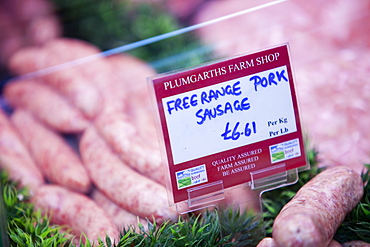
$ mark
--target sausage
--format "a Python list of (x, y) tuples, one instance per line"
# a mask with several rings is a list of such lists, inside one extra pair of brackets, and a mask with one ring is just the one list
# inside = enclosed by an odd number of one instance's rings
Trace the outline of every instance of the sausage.
[(119, 231), (113, 222), (99, 206), (95, 202), (85, 195), (75, 192), (73, 192), (67, 189), (57, 185), (42, 185), (36, 192), (32, 199), (35, 206), (36, 210), (40, 210), (45, 214), (50, 213), (51, 220), (54, 224), (65, 225), (71, 228), (73, 234), (80, 237), (83, 232), (90, 241), (95, 241), (100, 238), (105, 240), (107, 234), (116, 244), (119, 239)]
[(28, 39), (28, 44), (37, 45), (41, 45), (51, 40), (60, 36), (61, 34), (60, 22), (57, 16), (56, 16), (50, 14), (42, 16), (36, 17), (29, 22), (26, 28), (26, 34), (25, 34)]
[(370, 243), (364, 242), (365, 241), (356, 240), (354, 241), (350, 241), (346, 242), (341, 245), (343, 247), (370, 247)]
[(345, 217), (357, 204), (360, 200), (363, 194), (363, 183), (360, 175), (350, 168), (345, 166), (337, 166), (328, 169), (320, 173), (301, 188), (297, 193), (293, 199), (284, 206), (274, 221), (272, 235), (278, 246), (291, 247), (289, 246), (300, 247), (313, 246), (320, 247), (324, 247), (328, 246), (336, 231)]
[[(51, 40), (45, 44), (43, 48), (48, 51), (48, 53), (58, 60), (60, 64), (60, 62), (67, 62), (83, 58), (90, 56), (95, 55), (101, 52), (99, 48), (85, 41), (79, 39), (63, 37), (60, 37), (55, 39)], [(65, 50), (68, 49), (68, 52)]]
[(90, 126), (84, 132), (80, 141), (80, 152), (84, 163), (90, 175), (91, 179), (97, 188), (118, 205), (134, 214), (142, 217), (152, 219), (153, 216), (158, 222), (162, 222), (166, 220), (174, 220), (178, 217), (176, 211), (168, 205), (167, 192), (165, 187), (146, 177), (136, 172), (127, 165), (116, 155), (99, 135), (94, 127)]
[[(265, 237), (267, 238), (262, 239), (257, 246), (258, 247), (277, 247), (277, 246), (273, 238), (269, 237)], [(338, 242), (334, 240), (332, 240), (328, 246), (329, 247), (342, 247), (342, 245)]]
[(19, 1), (5, 0), (0, 1), (0, 24), (2, 32), (0, 38), (0, 64), (4, 66), (11, 55), (19, 49), (26, 46), (37, 45), (59, 36), (61, 33), (61, 27), (58, 19), (49, 1), (41, 0), (21, 0)]
[(92, 80), (92, 83), (98, 87), (104, 100), (104, 111), (114, 111), (127, 112), (128, 105), (128, 101), (127, 88), (118, 77), (116, 74), (118, 72), (113, 70), (109, 63), (101, 59), (102, 60), (91, 62), (89, 63), (89, 67), (92, 68), (96, 67), (95, 72), (95, 80)]
[[(67, 98), (71, 102), (88, 118), (94, 118), (102, 108), (102, 99), (98, 90), (94, 85), (90, 83), (90, 79), (94, 77), (94, 73), (87, 76), (82, 73), (79, 66), (71, 64), (71, 67), (65, 66), (66, 63), (79, 58), (78, 55), (81, 55), (77, 52), (71, 52), (80, 49), (73, 47), (76, 44), (67, 42), (63, 39), (54, 39), (43, 46), (21, 49), (10, 58), (9, 66), (10, 70), (19, 75), (26, 73), (39, 71), (31, 76), (36, 77), (42, 82), (50, 86), (51, 86)], [(57, 42), (55, 40), (62, 44), (53, 49), (49, 48), (51, 43)], [(53, 69), (46, 72), (44, 69), (50, 69), (51, 66)], [(65, 56), (66, 53), (74, 55), (71, 57), (70, 55)], [(55, 68), (56, 65), (61, 65), (61, 67)], [(67, 49), (69, 52), (65, 52)]]
[(129, 103), (133, 103), (133, 112), (137, 105), (141, 106), (138, 108), (146, 108), (151, 109), (149, 94), (146, 78), (149, 76), (155, 75), (156, 71), (146, 62), (135, 57), (127, 54), (117, 54), (115, 55), (107, 56), (105, 59), (115, 73), (115, 76), (117, 76), (128, 93), (127, 95)]
[[(129, 98), (128, 101), (136, 101), (132, 102), (136, 106), (151, 108), (150, 103), (151, 102), (149, 97), (147, 97), (149, 92), (146, 79), (149, 76), (155, 75), (156, 71), (146, 62), (135, 57), (127, 54), (118, 54), (114, 55), (108, 56), (104, 59), (110, 66), (115, 73), (115, 76), (117, 76), (128, 93), (127, 96)], [(135, 110), (135, 107), (131, 110)]]
[(100, 76), (102, 72), (106, 70), (103, 66), (91, 66), (97, 62), (101, 65), (99, 56), (74, 64), (75, 61), (79, 59), (84, 59), (92, 56), (97, 55), (101, 52), (99, 48), (82, 40), (70, 38), (58, 38), (46, 43), (43, 48), (50, 58), (51, 57), (55, 59), (54, 64), (62, 64), (72, 62), (73, 66), (47, 75), (45, 77), (46, 82), (52, 84), (68, 96), (87, 116), (91, 118), (95, 117), (102, 108), (104, 102), (101, 94), (96, 86), (93, 82), (97, 80), (110, 80), (111, 74), (106, 73), (104, 77)]
[(29, 110), (35, 116), (50, 127), (58, 132), (71, 133), (75, 133), (80, 132), (87, 126), (89, 122), (79, 110), (75, 107), (65, 98), (50, 87), (41, 83), (35, 79), (31, 79), (27, 80), (19, 80), (13, 81), (5, 85), (3, 95), (6, 100), (11, 106), (16, 108), (19, 107)]
[(148, 223), (147, 221), (140, 217), (135, 215), (128, 211), (120, 207), (115, 203), (107, 197), (100, 191), (96, 189), (95, 188), (91, 194), (91, 197), (106, 213), (113, 221), (115, 223), (119, 230), (128, 229), (130, 228), (135, 230), (138, 231), (138, 223), (140, 223), (145, 227)]
[(266, 237), (260, 241), (257, 246), (258, 247), (276, 247), (276, 244), (273, 238), (269, 237)]
[(67, 143), (62, 137), (37, 121), (30, 113), (18, 108), (11, 116), (11, 120), (16, 127), (38, 166), (42, 171), (50, 182), (58, 184), (75, 191), (85, 193), (89, 191), (91, 185), (89, 177), (86, 170), (77, 154)]
[[(87, 59), (82, 63), (77, 65), (78, 72), (84, 77), (88, 78), (90, 84), (98, 89), (101, 95), (103, 101), (104, 109), (121, 111), (125, 111), (126, 103), (126, 92), (128, 89), (124, 82), (123, 78), (117, 76), (121, 72), (114, 69), (104, 56), (97, 56), (101, 51), (96, 46), (80, 40), (67, 38), (60, 38), (48, 43), (45, 48), (49, 53), (54, 54), (59, 57), (64, 61), (70, 61), (79, 58), (85, 58), (90, 56), (91, 59)], [(67, 53), (64, 52), (67, 46), (70, 51)]]
[[(110, 65), (113, 71), (112, 74), (120, 83), (115, 83), (116, 87), (119, 85), (126, 91), (121, 93), (121, 95), (125, 95), (125, 113), (130, 116), (130, 118), (134, 124), (144, 134), (142, 135), (147, 137), (146, 140), (153, 144), (156, 149), (158, 145), (157, 138), (158, 140), (153, 114), (153, 110), (151, 98), (150, 96), (146, 79), (149, 76), (155, 75), (156, 71), (144, 61), (132, 56), (125, 54), (115, 54), (117, 55), (112, 55), (105, 58)], [(111, 89), (117, 92), (119, 92), (119, 89)]]
[(9, 0), (3, 0), (5, 1), (1, 1), (9, 8), (7, 10), (12, 13), (13, 16), (19, 25), (20, 24), (27, 25), (27, 23), (23, 23), (31, 20), (37, 17), (52, 14), (54, 10), (54, 7), (52, 3), (44, 0), (20, 0), (16, 2)]
[(52, 86), (55, 88), (71, 101), (87, 118), (91, 119), (95, 117), (100, 111), (102, 107), (103, 102), (100, 93), (94, 85), (90, 83), (90, 79), (85, 77), (79, 72), (78, 67), (69, 68), (60, 70), (43, 76), (43, 81), (47, 84)]
[(162, 160), (158, 143), (156, 148), (148, 144), (149, 140), (144, 140), (140, 132), (141, 130), (137, 129), (135, 125), (129, 121), (127, 115), (117, 112), (110, 112), (108, 113), (104, 112), (97, 117), (94, 123), (98, 131), (114, 151), (124, 160), (126, 164), (142, 174), (158, 182), (163, 184), (165, 180)]
[(102, 56), (101, 58), (90, 61), (79, 66), (80, 72), (88, 76), (90, 81), (94, 86), (98, 88), (104, 102), (104, 111), (116, 111), (127, 112), (127, 99), (128, 95), (125, 93), (128, 89), (124, 83), (122, 79), (117, 76), (118, 72), (114, 70), (110, 64)]
[(14, 15), (4, 6), (3, 1), (0, 4), (0, 27), (2, 31), (0, 38), (0, 66), (4, 67), (6, 64), (8, 59), (19, 49), (24, 45), (24, 41), (22, 35), (22, 30), (20, 25), (16, 25), (14, 19)]
[(10, 56), (7, 66), (10, 72), (14, 75), (21, 75), (29, 73), (34, 72), (43, 68), (46, 68), (46, 64), (47, 56), (43, 50), (39, 47), (33, 46), (29, 46), (20, 49)]
[[(8, 63), (8, 68), (13, 74), (17, 75), (21, 75), (47, 68), (53, 66), (55, 66), (78, 59), (82, 58), (99, 53), (100, 51), (99, 49), (81, 40), (69, 38), (63, 38), (59, 37), (51, 40), (45, 43), (41, 46), (30, 46), (20, 49), (15, 53), (11, 57)], [(68, 52), (65, 52), (67, 48)]]
[(30, 154), (25, 146), (21, 140), (19, 135), (5, 113), (0, 109), (0, 167), (5, 170), (8, 174), (10, 179), (19, 182), (20, 187), (28, 187), (31, 193), (40, 186), (45, 183), (44, 178), (41, 172), (34, 162)]
[(342, 247), (342, 245), (340, 243), (333, 239), (328, 246), (329, 247)]

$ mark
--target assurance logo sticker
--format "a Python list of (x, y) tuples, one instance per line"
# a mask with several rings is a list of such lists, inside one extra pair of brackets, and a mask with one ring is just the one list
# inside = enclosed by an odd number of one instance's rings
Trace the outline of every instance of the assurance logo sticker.
[(274, 163), (301, 156), (299, 141), (298, 139), (294, 139), (289, 141), (283, 142), (269, 147), (271, 163)]
[(178, 189), (182, 189), (191, 186), (207, 182), (208, 180), (207, 175), (206, 168), (205, 164), (198, 166), (177, 172), (176, 171), (176, 175), (177, 185)]

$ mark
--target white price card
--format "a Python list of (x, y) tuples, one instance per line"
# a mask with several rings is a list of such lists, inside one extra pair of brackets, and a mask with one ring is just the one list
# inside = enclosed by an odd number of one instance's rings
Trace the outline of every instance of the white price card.
[[(289, 55), (288, 46), (285, 45), (180, 72), (156, 76), (152, 78), (154, 92), (158, 109), (161, 129), (170, 177), (174, 203), (186, 200), (187, 193), (185, 189), (222, 180), (225, 188), (251, 181), (251, 173), (284, 162), (286, 169), (293, 169), (306, 165), (303, 141)], [(267, 173), (262, 176), (272, 176), (273, 172)]]

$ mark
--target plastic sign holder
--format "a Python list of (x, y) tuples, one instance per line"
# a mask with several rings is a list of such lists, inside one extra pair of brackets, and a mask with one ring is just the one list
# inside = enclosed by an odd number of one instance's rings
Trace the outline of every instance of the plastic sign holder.
[(160, 140), (167, 181), (166, 180), (170, 205), (176, 205), (178, 212), (183, 213), (198, 210), (225, 199), (227, 191), (244, 184), (255, 190), (264, 191), (294, 183), (298, 180), (298, 171), (309, 168), (306, 157), (289, 53), (288, 43), (273, 48), (212, 63), (202, 65), (194, 68), (157, 75), (148, 79), (157, 115), (157, 128), (160, 134)]

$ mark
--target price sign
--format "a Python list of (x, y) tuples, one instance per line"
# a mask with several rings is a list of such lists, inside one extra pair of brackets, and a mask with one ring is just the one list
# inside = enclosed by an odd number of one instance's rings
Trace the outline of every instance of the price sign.
[[(289, 56), (288, 45), (281, 46), (184, 71), (158, 76), (152, 78), (154, 92), (156, 98), (170, 177), (174, 203), (187, 200), (187, 189), (221, 180), (226, 188), (251, 181), (251, 173), (276, 165), (284, 163), (287, 170), (297, 168), (306, 165), (303, 141)], [(272, 176), (274, 172), (266, 172), (261, 176)]]

